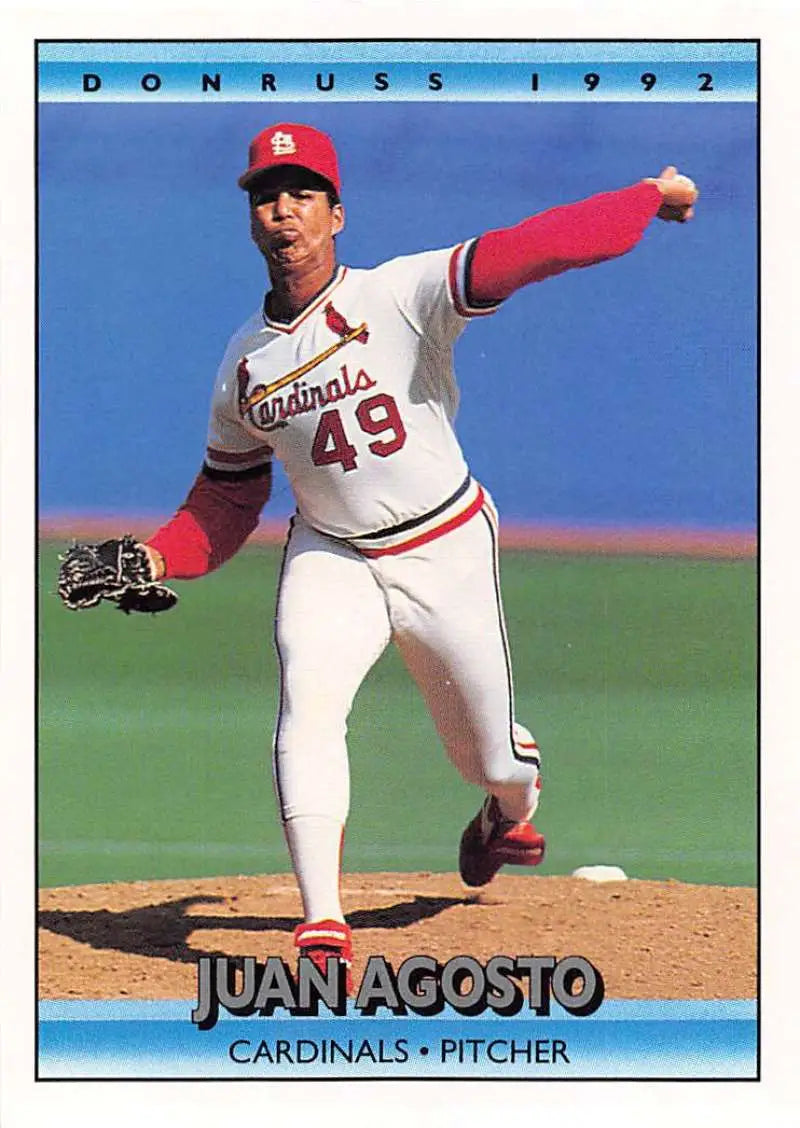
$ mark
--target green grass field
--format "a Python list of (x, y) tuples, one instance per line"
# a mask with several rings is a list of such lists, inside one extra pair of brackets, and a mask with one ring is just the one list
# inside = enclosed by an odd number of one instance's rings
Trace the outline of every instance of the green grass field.
[[(537, 823), (548, 838), (548, 856), (539, 873), (564, 874), (583, 863), (620, 863), (631, 876), (748, 885), (756, 881), (756, 579), (754, 562), (538, 555), (511, 551), (502, 560), (503, 587), (515, 672), (517, 715), (533, 730), (543, 751), (544, 785)], [(54, 595), (57, 547), (43, 545), (41, 569), (39, 725), (39, 853), (42, 886), (121, 880), (285, 871), (290, 869), (272, 795), (270, 749), (278, 685), (271, 631), (279, 550), (249, 547), (218, 573), (197, 582), (180, 584), (181, 604), (169, 615), (126, 618), (106, 606), (81, 615), (67, 612)], [(393, 650), (378, 662), (356, 700), (350, 724), (352, 806), (344, 856), (346, 870), (454, 870), (460, 832), (481, 798), (448, 764), (416, 689)]]

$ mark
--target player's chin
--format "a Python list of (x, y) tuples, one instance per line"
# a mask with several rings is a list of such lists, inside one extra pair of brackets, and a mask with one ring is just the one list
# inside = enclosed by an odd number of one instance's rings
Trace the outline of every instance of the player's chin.
[(265, 253), (271, 265), (286, 268), (294, 267), (302, 263), (308, 256), (307, 248), (296, 242), (270, 245)]

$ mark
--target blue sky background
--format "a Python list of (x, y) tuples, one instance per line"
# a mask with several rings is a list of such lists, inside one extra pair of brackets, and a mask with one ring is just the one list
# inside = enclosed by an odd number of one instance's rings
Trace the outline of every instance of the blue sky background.
[[(535, 285), (513, 296), (498, 314), (469, 325), (455, 349), (462, 401), (457, 428), (474, 473), (488, 486), (507, 520), (751, 529), (756, 506), (756, 205), (755, 105), (751, 104), (281, 104), (79, 104), (45, 104), (39, 107), (40, 241), (40, 504), (42, 512), (167, 513), (179, 505), (202, 460), (211, 385), (228, 336), (261, 301), (266, 280), (260, 257), (249, 242), (246, 197), (236, 186), (251, 137), (272, 120), (303, 120), (331, 132), (339, 148), (347, 226), (339, 241), (340, 260), (363, 267), (403, 253), (448, 245), (554, 205), (630, 183), (672, 162), (696, 180), (702, 191), (697, 220), (685, 227), (654, 222), (632, 255)], [(276, 516), (293, 510), (289, 487), (281, 477), (267, 513)]]

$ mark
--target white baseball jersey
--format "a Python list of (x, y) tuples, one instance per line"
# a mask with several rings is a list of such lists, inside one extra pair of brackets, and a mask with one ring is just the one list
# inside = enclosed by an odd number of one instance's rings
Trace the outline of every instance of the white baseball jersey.
[(232, 336), (219, 371), (212, 404), (206, 460), (213, 469), (253, 469), (275, 454), (284, 464), (301, 515), (313, 528), (376, 554), (444, 527), (478, 504), (479, 485), (472, 481), (452, 426), (459, 399), (452, 364), (452, 346), (469, 317), (493, 312), (495, 307), (469, 308), (463, 277), (471, 243), (398, 258), (370, 270), (339, 266), (328, 286), (290, 323), (272, 322), (262, 309)]

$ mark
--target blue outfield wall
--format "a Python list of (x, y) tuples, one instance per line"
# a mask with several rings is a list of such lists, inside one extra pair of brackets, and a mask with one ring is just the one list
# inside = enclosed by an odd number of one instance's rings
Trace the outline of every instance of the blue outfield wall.
[[(474, 472), (489, 486), (504, 517), (514, 521), (751, 530), (756, 514), (756, 345), (757, 323), (756, 106), (752, 103), (480, 104), (44, 104), (39, 107), (40, 367), (40, 504), (42, 515), (67, 512), (167, 513), (181, 501), (202, 459), (210, 388), (228, 334), (260, 303), (265, 283), (263, 264), (249, 241), (245, 195), (235, 187), (250, 137), (271, 121), (303, 119), (332, 133), (340, 150), (347, 226), (338, 243), (341, 261), (364, 267), (399, 254), (450, 244), (537, 211), (656, 174), (670, 161), (694, 178), (702, 190), (696, 221), (684, 226), (654, 222), (635, 251), (623, 259), (549, 280), (512, 297), (497, 314), (467, 327), (455, 350), (462, 399), (457, 428)], [(288, 487), (281, 477), (268, 513), (279, 516), (293, 509)]]

